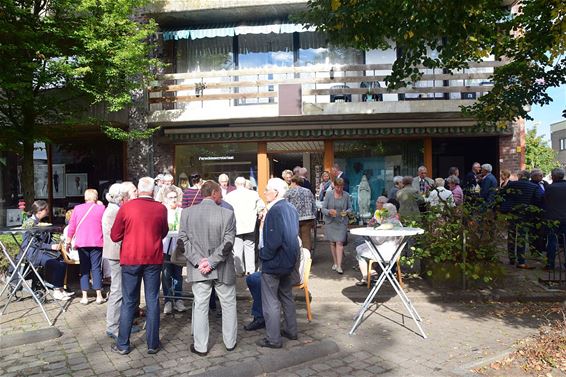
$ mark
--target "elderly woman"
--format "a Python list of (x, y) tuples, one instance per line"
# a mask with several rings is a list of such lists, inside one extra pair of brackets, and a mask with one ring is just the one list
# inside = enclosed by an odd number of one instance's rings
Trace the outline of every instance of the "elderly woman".
[(85, 203), (79, 205), (74, 208), (69, 224), (67, 244), (70, 244), (72, 239), (75, 238), (75, 247), (78, 249), (80, 262), (80, 282), (82, 293), (82, 298), (79, 302), (84, 305), (88, 304), (88, 299), (87, 292), (89, 288), (89, 277), (92, 272), (92, 287), (97, 293), (96, 303), (101, 305), (104, 301), (102, 295), (102, 272), (101, 268), (102, 258), (102, 252), (104, 241), (102, 230), (102, 219), (105, 209), (104, 205), (97, 203), (98, 199), (98, 194), (96, 190), (92, 189), (86, 189), (84, 195)]
[(405, 176), (402, 180), (402, 187), (397, 193), (397, 199), (399, 203), (399, 212), (400, 218), (404, 221), (404, 219), (415, 219), (420, 216), (419, 205), (420, 202), (424, 201), (423, 197), (420, 195), (419, 191), (412, 186), (413, 181), (413, 177), (409, 176)]
[[(367, 284), (368, 260), (375, 258), (365, 242), (356, 247), (356, 258), (358, 261), (360, 271), (362, 275), (362, 279), (356, 282), (356, 286), (363, 286)], [(399, 244), (400, 239), (397, 237), (380, 237), (372, 241), (377, 247), (379, 252), (383, 255), (387, 255), (395, 252)], [(384, 203), (382, 206), (384, 213), (382, 217), (382, 224), (391, 224), (397, 227), (402, 227), (401, 223), (398, 219), (396, 207), (390, 203)]]
[[(61, 251), (61, 245), (53, 241), (50, 232), (33, 233), (28, 230), (23, 236), (22, 247), (15, 261), (20, 261), (22, 252), (31, 243), (26, 259), (35, 267), (42, 266), (51, 273), (47, 274), (49, 283), (53, 284), (53, 295), (54, 299), (64, 301), (69, 300), (73, 293), (68, 293), (63, 290), (66, 268), (66, 264), (57, 257), (53, 257), (53, 252)], [(37, 200), (31, 205), (30, 216), (25, 225), (37, 226), (42, 219), (46, 217), (49, 211), (47, 202), (43, 200)], [(10, 265), (9, 273), (13, 273), (13, 267)]]
[(319, 186), (318, 197), (318, 201), (323, 201), (327, 190), (331, 187), (330, 173), (328, 171), (324, 171), (321, 175), (321, 182)]
[(291, 183), (291, 178), (292, 178), (294, 174), (292, 170), (287, 169), (282, 172), (282, 179), (286, 182), (289, 187)]
[(344, 191), (344, 181), (341, 177), (334, 180), (334, 189), (326, 193), (322, 207), (322, 212), (324, 216), (325, 226), (325, 234), (326, 238), (330, 243), (333, 260), (332, 270), (336, 271), (339, 274), (343, 274), (342, 264), (344, 244), (347, 239), (347, 228), (349, 220), (348, 215), (352, 212), (352, 207), (350, 195)]
[[(174, 309), (179, 312), (183, 312), (187, 310), (182, 299), (182, 267), (174, 264), (170, 263), (172, 251), (177, 245), (178, 236), (173, 236), (167, 236), (163, 241), (164, 263), (162, 269), (162, 286), (164, 298), (164, 314), (171, 314)], [(177, 191), (172, 187), (164, 188), (164, 204), (167, 208), (169, 231), (178, 231), (181, 214), (182, 209), (178, 205)], [(175, 296), (175, 301), (172, 300)]]
[(452, 192), (444, 187), (446, 181), (442, 178), (437, 178), (433, 181), (435, 182), (435, 187), (429, 191), (429, 195), (426, 199), (427, 202), (430, 203), (431, 207), (434, 207), (442, 205), (450, 207), (454, 207), (455, 205)]
[(462, 188), (460, 186), (460, 180), (457, 176), (453, 175), (450, 175), (446, 180), (447, 186), (448, 184), (448, 188), (452, 193), (452, 195), (454, 202), (455, 205), (458, 206), (462, 205), (464, 197)]
[[(376, 211), (375, 211), (373, 216), (368, 223), (368, 226), (372, 226), (381, 224), (384, 218), (385, 217), (381, 215), (385, 212), (384, 209), (384, 204), (388, 203), (388, 198), (384, 196), (379, 196), (376, 200), (375, 205), (376, 203)], [(397, 213), (397, 211), (394, 212)]]

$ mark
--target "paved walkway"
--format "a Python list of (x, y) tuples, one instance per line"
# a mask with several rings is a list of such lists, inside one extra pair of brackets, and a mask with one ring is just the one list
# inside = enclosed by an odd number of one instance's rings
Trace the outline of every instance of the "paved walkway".
[[(38, 309), (28, 300), (11, 305), (5, 315), (0, 318), (0, 376), (62, 375), (84, 376), (181, 375), (205, 373), (212, 375), (229, 375), (237, 366), (259, 360), (285, 360), (287, 368), (268, 374), (280, 376), (447, 376), (466, 375), (475, 364), (508, 351), (516, 341), (535, 333), (540, 324), (557, 315), (564, 292), (550, 292), (535, 283), (542, 271), (520, 271), (507, 267), (510, 275), (504, 283), (508, 285), (482, 291), (462, 292), (433, 291), (419, 279), (410, 279), (406, 282), (409, 295), (423, 319), (423, 326), (429, 338), (421, 339), (401, 303), (391, 289), (385, 289), (378, 301), (384, 303), (366, 318), (354, 336), (348, 336), (354, 314), (369, 291), (365, 288), (353, 286), (359, 273), (350, 268), (354, 265), (350, 248), (345, 263), (345, 275), (338, 275), (330, 270), (331, 262), (327, 243), (321, 241), (315, 256), (311, 281), (313, 321), (307, 322), (304, 301), (298, 300), (299, 340), (285, 341), (283, 350), (259, 349), (254, 342), (264, 336), (263, 331), (247, 332), (239, 331), (237, 349), (227, 353), (221, 338), (221, 320), (211, 315), (210, 354), (203, 358), (190, 354), (190, 312), (162, 316), (161, 335), (163, 350), (155, 355), (147, 355), (144, 333), (132, 335), (133, 352), (124, 357), (110, 352), (111, 340), (105, 334), (105, 305), (80, 305), (77, 298), (71, 301), (67, 311), (58, 317), (55, 325), (63, 334), (57, 339), (14, 347), (2, 346), (4, 336), (47, 327), (46, 322)], [(340, 351), (299, 365), (287, 356), (314, 349), (330, 340), (337, 344)], [(251, 319), (249, 297), (241, 278), (238, 284), (238, 308), (240, 328)], [(540, 300), (556, 302), (521, 303), (513, 302), (519, 295), (522, 300)], [(54, 304), (48, 304), (51, 316), (56, 312)], [(494, 297), (508, 302), (491, 302)]]

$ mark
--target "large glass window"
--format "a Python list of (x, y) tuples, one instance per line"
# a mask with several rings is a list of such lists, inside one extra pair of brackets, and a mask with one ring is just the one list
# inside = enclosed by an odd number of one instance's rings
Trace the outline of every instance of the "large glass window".
[(233, 69), (233, 44), (232, 37), (219, 37), (215, 38), (207, 38), (191, 40), (189, 39), (183, 39), (176, 41), (177, 65), (177, 73), (197, 72), (201, 71), (226, 70)]
[(305, 66), (319, 64), (363, 64), (364, 60), (364, 52), (351, 48), (346, 48), (334, 46), (328, 43), (327, 37), (322, 33), (306, 32), (299, 34), (300, 45), (299, 48), (299, 59), (297, 63), (298, 66)]
[(375, 202), (378, 196), (382, 195), (387, 196), (388, 191), (393, 187), (393, 176), (415, 176), (418, 168), (423, 162), (424, 156), (424, 146), (421, 140), (396, 141), (392, 140), (358, 140), (356, 141), (341, 141), (335, 142), (335, 160), (341, 167), (348, 177), (350, 184), (349, 188), (352, 199), (353, 208), (357, 214), (359, 210), (358, 190), (363, 177), (365, 176), (369, 184), (371, 192), (370, 205), (371, 211), (375, 211)]
[(220, 143), (213, 144), (177, 145), (175, 149), (175, 164), (177, 177), (184, 173), (187, 177), (194, 173), (199, 173), (203, 179), (217, 181), (219, 174), (226, 173), (230, 178), (231, 185), (238, 176), (242, 176), (251, 181), (252, 185), (256, 186), (257, 172), (257, 143)]
[[(240, 35), (238, 43), (239, 48), (238, 55), (238, 64), (240, 69), (279, 67), (293, 66), (293, 57), (292, 34), (247, 34), (245, 35)], [(288, 75), (269, 73), (238, 77), (240, 81), (273, 80), (285, 79)], [(266, 93), (274, 91), (274, 85), (265, 85), (267, 86), (249, 87), (243, 87), (239, 88), (240, 93)], [(247, 98), (240, 100), (240, 104), (261, 103), (270, 103), (275, 102), (275, 97), (264, 98), (258, 97), (256, 98)]]

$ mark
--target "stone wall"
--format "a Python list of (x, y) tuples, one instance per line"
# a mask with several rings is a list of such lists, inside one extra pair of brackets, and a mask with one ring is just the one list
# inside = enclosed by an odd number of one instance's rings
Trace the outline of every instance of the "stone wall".
[(513, 172), (525, 168), (525, 121), (521, 119), (512, 124), (513, 134), (506, 136), (501, 136), (499, 140), (499, 170), (507, 169)]

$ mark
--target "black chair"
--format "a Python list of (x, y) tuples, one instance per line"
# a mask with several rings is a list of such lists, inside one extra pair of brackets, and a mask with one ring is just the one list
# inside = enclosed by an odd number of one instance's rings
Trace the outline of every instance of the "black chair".
[[(351, 94), (330, 94), (330, 102), (333, 103), (337, 101), (335, 100), (341, 100), (345, 102), (352, 102), (352, 98)], [(349, 86), (345, 85), (335, 85), (330, 88), (331, 89), (349, 89)]]
[[(377, 94), (371, 94), (367, 93), (369, 94), (362, 94), (362, 102), (383, 101), (383, 96), (381, 93)], [(381, 84), (377, 81), (373, 81), (371, 82), (361, 82), (360, 87), (361, 88), (373, 89), (376, 88), (381, 88)]]

